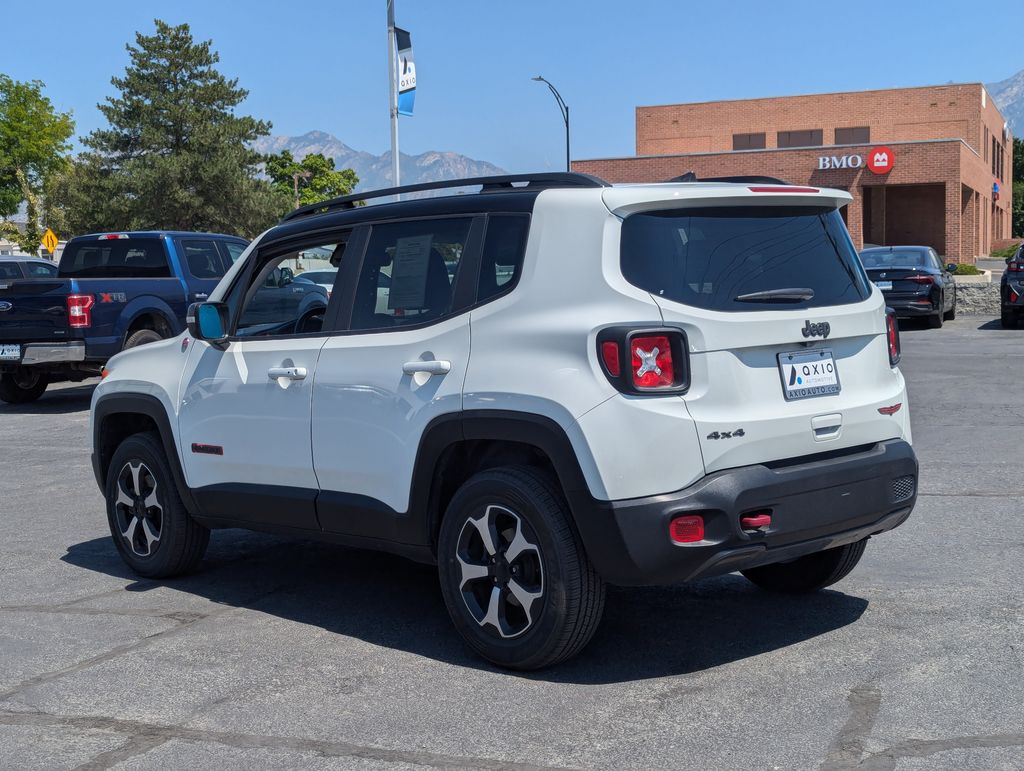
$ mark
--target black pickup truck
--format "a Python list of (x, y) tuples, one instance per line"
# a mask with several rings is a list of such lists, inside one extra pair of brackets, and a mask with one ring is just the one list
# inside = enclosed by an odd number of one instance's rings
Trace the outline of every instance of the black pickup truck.
[(191, 303), (205, 300), (229, 267), (242, 253), (249, 242), (234, 236), (202, 233), (157, 231), (95, 234), (72, 238), (65, 247), (54, 278), (0, 278), (0, 400), (11, 403), (29, 402), (42, 395), (50, 381), (81, 380), (99, 373), (107, 360), (122, 350), (179, 334), (185, 327), (186, 310)]

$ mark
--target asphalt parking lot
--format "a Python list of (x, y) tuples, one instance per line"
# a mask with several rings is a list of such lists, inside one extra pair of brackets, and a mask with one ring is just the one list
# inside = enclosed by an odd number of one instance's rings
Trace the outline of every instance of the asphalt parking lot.
[(138, 580), (125, 569), (107, 535), (102, 500), (91, 475), (87, 431), (90, 384), (55, 388), (33, 406), (0, 409), (0, 768), (505, 767), (897, 768), (1023, 768), (1024, 755), (1024, 495), (1020, 491), (1024, 418), (1024, 332), (1003, 330), (990, 318), (962, 317), (939, 330), (904, 327), (904, 372), (910, 385), (915, 444), (922, 464), (921, 498), (908, 524), (871, 542), (858, 570), (832, 590), (801, 599), (764, 594), (736, 575), (679, 587), (611, 590), (602, 627), (584, 654), (557, 669), (524, 676), (497, 671), (466, 652), (448, 621), (432, 569), (391, 557), (234, 531), (215, 532), (202, 572), (170, 583)]

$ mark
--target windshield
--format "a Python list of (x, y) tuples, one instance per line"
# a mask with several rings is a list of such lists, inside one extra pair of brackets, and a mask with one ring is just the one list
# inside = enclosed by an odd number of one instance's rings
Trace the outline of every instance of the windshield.
[(934, 267), (927, 252), (916, 250), (888, 250), (884, 251), (866, 251), (861, 254), (862, 263), (866, 269), (885, 268), (927, 268)]
[(171, 275), (162, 238), (128, 238), (99, 240), (94, 238), (71, 241), (64, 249), (57, 272), (62, 277), (99, 278), (132, 277), (157, 278)]
[(621, 232), (621, 268), (626, 280), (658, 297), (700, 308), (725, 311), (819, 307), (859, 302), (870, 296), (866, 278), (838, 211), (830, 207), (796, 207), (742, 206), (674, 210), (633, 214), (624, 220)]

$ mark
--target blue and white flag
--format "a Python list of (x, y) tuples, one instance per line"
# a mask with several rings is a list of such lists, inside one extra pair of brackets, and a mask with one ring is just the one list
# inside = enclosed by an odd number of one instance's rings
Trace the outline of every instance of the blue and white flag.
[(413, 112), (416, 86), (416, 74), (410, 32), (396, 27), (395, 31), (398, 54), (398, 110), (399, 114), (411, 116)]

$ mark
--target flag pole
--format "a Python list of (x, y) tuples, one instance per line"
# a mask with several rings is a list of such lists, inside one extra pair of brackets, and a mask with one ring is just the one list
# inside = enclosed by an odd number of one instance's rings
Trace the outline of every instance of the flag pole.
[(388, 49), (389, 95), (391, 142), (392, 179), (395, 187), (400, 186), (400, 166), (398, 120), (397, 73), (394, 0), (387, 0)]

